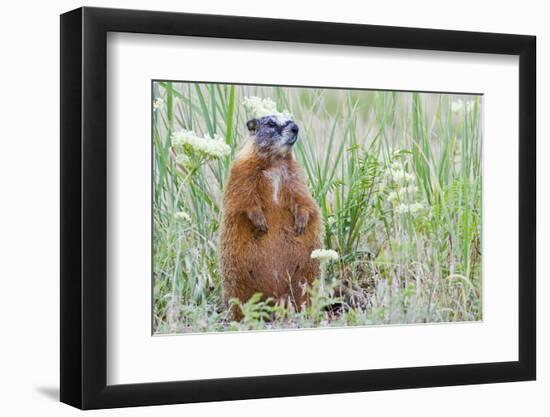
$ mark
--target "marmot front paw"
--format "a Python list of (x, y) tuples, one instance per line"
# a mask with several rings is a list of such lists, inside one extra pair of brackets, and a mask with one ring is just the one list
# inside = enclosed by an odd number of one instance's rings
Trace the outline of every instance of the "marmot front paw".
[(255, 228), (257, 233), (259, 234), (263, 234), (267, 233), (268, 229), (267, 224), (263, 223), (262, 224), (258, 224), (254, 225)]
[(294, 231), (297, 237), (303, 234), (304, 234), (306, 226), (307, 226), (309, 218), (309, 216), (308, 212), (298, 207), (294, 215)]
[(266, 218), (261, 210), (255, 210), (250, 212), (248, 216), (255, 230), (255, 234), (258, 235), (262, 235), (266, 233), (267, 233), (268, 229)]
[(303, 218), (297, 218), (295, 221), (294, 227), (294, 231), (297, 236), (304, 234), (307, 222), (307, 219)]

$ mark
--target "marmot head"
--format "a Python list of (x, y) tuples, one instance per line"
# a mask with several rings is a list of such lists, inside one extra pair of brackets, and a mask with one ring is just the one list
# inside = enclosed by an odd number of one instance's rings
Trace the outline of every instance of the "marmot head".
[(247, 127), (254, 140), (254, 144), (261, 153), (270, 156), (283, 156), (289, 153), (292, 147), (298, 139), (298, 135), (299, 127), (292, 119), (273, 115), (250, 120), (247, 123)]

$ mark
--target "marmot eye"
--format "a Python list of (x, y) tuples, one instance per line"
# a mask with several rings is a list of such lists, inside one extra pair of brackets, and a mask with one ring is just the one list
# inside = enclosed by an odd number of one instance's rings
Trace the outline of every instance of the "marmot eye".
[(269, 121), (268, 124), (269, 127), (275, 127), (277, 126), (275, 122), (271, 121)]

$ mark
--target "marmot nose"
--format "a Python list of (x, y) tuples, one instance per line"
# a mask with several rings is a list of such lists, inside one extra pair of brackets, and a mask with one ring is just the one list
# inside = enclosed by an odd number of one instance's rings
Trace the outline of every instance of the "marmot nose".
[(292, 123), (290, 126), (290, 130), (295, 134), (297, 134), (299, 130), (299, 127), (296, 123)]

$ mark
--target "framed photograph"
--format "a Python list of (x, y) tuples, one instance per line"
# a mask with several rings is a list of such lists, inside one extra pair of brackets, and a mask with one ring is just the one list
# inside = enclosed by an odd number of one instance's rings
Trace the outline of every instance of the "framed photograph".
[(536, 375), (535, 37), (529, 36), (228, 16), (91, 8), (84, 7), (61, 15), (61, 401), (85, 409), (534, 380)]

